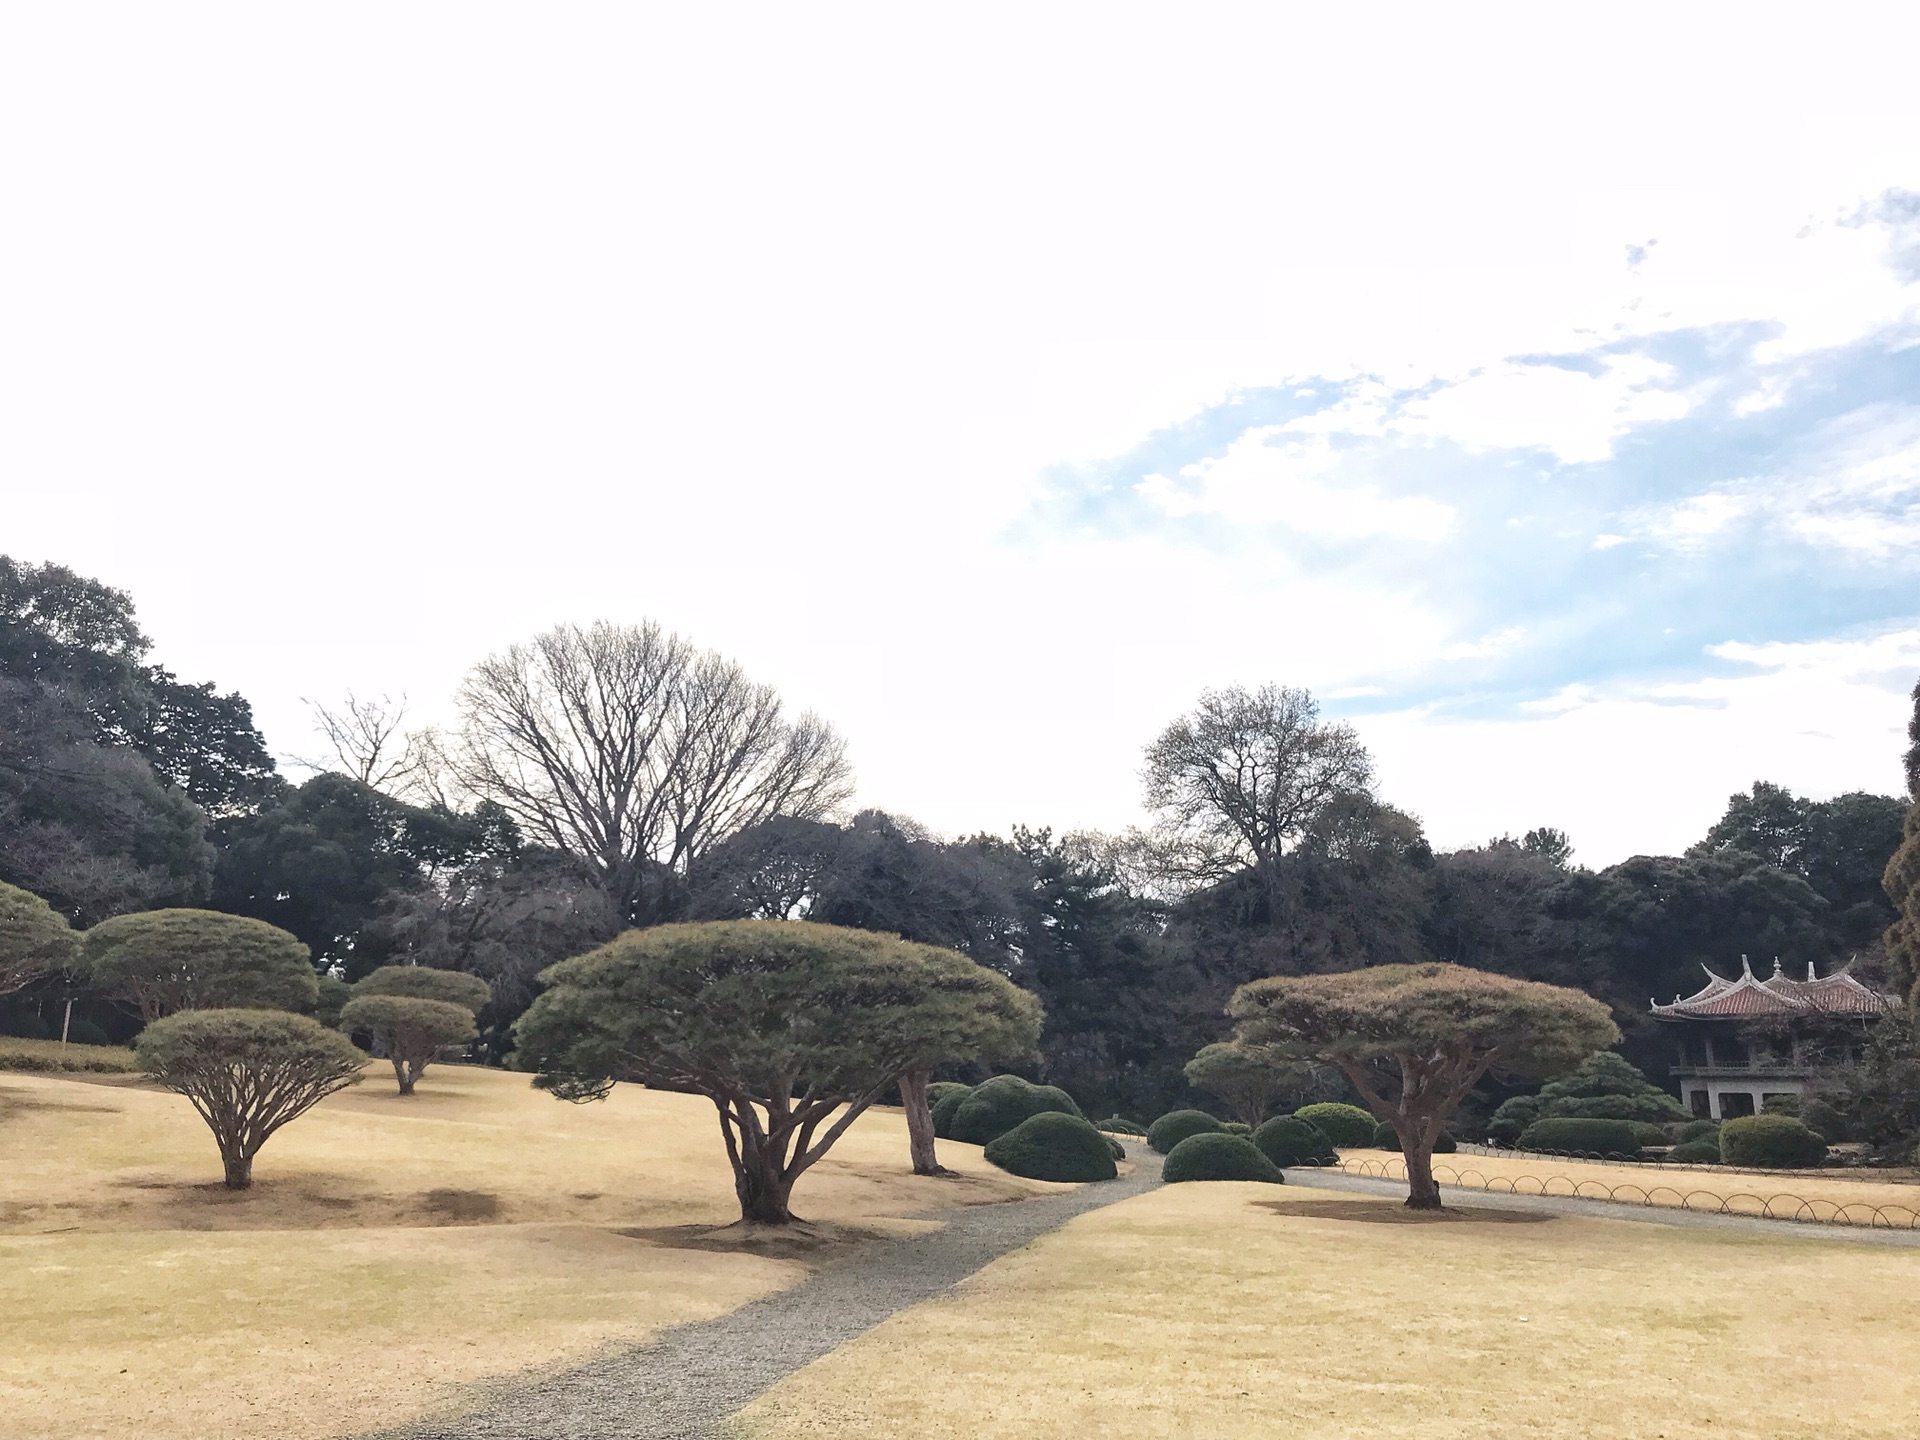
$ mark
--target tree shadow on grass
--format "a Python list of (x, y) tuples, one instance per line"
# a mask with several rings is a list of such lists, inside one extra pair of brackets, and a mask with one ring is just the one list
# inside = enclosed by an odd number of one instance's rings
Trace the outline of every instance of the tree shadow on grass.
[(1302, 1202), (1262, 1201), (1252, 1203), (1284, 1217), (1323, 1219), (1380, 1224), (1435, 1224), (1470, 1223), (1525, 1224), (1548, 1223), (1560, 1218), (1546, 1213), (1477, 1208), (1428, 1210), (1415, 1210), (1398, 1203), (1362, 1200), (1315, 1200)]

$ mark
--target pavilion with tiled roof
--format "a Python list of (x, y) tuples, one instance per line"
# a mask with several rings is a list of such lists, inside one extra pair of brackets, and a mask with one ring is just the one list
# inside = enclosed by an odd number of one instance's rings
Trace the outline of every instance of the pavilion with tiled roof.
[(1813, 1074), (1801, 1031), (1813, 1019), (1868, 1020), (1900, 1007), (1899, 998), (1876, 991), (1851, 975), (1852, 961), (1821, 977), (1810, 962), (1804, 981), (1786, 976), (1776, 958), (1771, 976), (1758, 979), (1743, 954), (1740, 977), (1728, 980), (1705, 967), (1709, 982), (1696, 994), (1666, 1003), (1650, 1002), (1655, 1019), (1683, 1024), (1681, 1062), (1671, 1069), (1683, 1099), (1700, 1118), (1722, 1119), (1757, 1112), (1770, 1097), (1804, 1093)]

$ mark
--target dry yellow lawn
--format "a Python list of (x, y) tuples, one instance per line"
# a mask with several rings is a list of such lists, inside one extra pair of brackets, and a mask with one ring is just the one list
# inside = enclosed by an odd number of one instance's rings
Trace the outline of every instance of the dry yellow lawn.
[[(211, 1135), (183, 1099), (122, 1080), (0, 1074), (0, 1431), (10, 1440), (141, 1436), (143, 1440), (300, 1440), (362, 1431), (448, 1404), (465, 1382), (576, 1360), (664, 1325), (717, 1315), (806, 1274), (807, 1247), (744, 1245), (703, 1233), (738, 1216), (713, 1107), (703, 1099), (622, 1086), (605, 1103), (573, 1107), (529, 1088), (527, 1076), (445, 1065), (429, 1071), (416, 1097), (399, 1099), (383, 1066), (276, 1135), (261, 1152), (251, 1192), (226, 1192)], [(907, 1173), (904, 1124), (896, 1110), (866, 1116), (796, 1188), (795, 1209), (832, 1236), (912, 1227), (897, 1218), (938, 1206), (996, 1200), (1053, 1188), (1004, 1176), (967, 1147), (942, 1147), (944, 1162), (965, 1172), (959, 1180), (919, 1180)]]
[[(1711, 1196), (1721, 1197), (1734, 1212), (1799, 1219), (1800, 1201), (1814, 1218), (1828, 1218), (1841, 1209), (1860, 1224), (1870, 1224), (1872, 1207), (1881, 1207), (1883, 1222), (1902, 1229), (1920, 1223), (1920, 1185), (1850, 1177), (1847, 1173), (1775, 1175), (1716, 1167), (1687, 1168), (1596, 1163), (1550, 1157), (1507, 1157), (1460, 1153), (1434, 1156), (1435, 1177), (1444, 1186), (1458, 1180), (1476, 1189), (1608, 1198), (1609, 1188), (1638, 1204), (1644, 1195), (1656, 1205), (1682, 1207), (1687, 1196), (1693, 1209), (1714, 1209)], [(1389, 1153), (1352, 1150), (1341, 1152), (1346, 1173), (1404, 1179), (1402, 1158)]]
[(1397, 1202), (1297, 1187), (1185, 1183), (1091, 1213), (981, 1272), (950, 1296), (904, 1313), (786, 1380), (744, 1412), (739, 1429), (752, 1440), (821, 1435), (847, 1440), (1077, 1440), (1092, 1436), (1147, 1440), (1463, 1440), (1912, 1440), (1920, 1410), (1920, 1251), (1816, 1239), (1757, 1237), (1606, 1220), (1454, 1217), (1418, 1223)]

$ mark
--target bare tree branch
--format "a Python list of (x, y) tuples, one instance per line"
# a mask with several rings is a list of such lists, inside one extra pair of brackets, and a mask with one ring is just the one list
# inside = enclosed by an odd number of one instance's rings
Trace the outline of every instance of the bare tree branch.
[(726, 837), (774, 816), (816, 818), (831, 812), (852, 794), (842, 739), (812, 714), (788, 721), (772, 688), (751, 682), (737, 665), (649, 624), (631, 627), (600, 623), (558, 628), (477, 664), (461, 688), (462, 726), (445, 748), (448, 771), (465, 791), (503, 806), (537, 842), (572, 856), (589, 878), (615, 898), (629, 919), (650, 919), (708, 849)]

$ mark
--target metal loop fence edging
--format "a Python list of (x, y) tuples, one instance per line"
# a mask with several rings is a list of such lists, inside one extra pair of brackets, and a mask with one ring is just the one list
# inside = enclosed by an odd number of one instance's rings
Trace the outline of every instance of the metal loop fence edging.
[[(1554, 1175), (1493, 1176), (1451, 1164), (1436, 1164), (1431, 1168), (1436, 1183), (1495, 1194), (1583, 1199), (1650, 1208), (1680, 1209), (1691, 1212), (1873, 1229), (1920, 1230), (1920, 1208), (1863, 1201), (1842, 1201), (1784, 1193), (1763, 1196), (1742, 1190), (1725, 1196), (1714, 1191), (1655, 1184), (1650, 1188), (1628, 1180), (1614, 1186), (1595, 1178)], [(1379, 1160), (1355, 1157), (1339, 1159), (1338, 1169), (1356, 1177), (1403, 1181), (1407, 1178), (1404, 1159)]]

